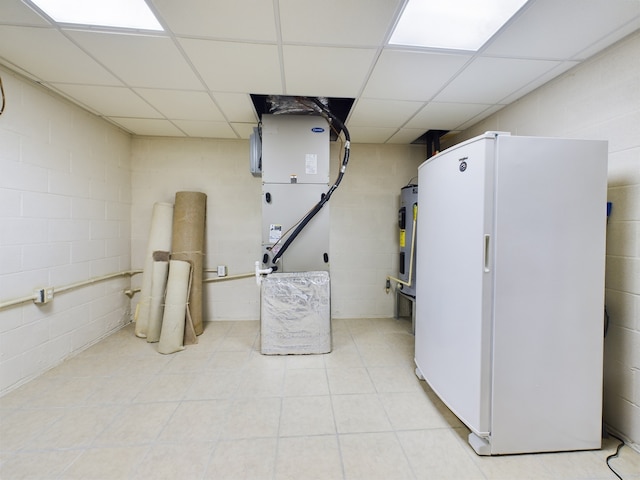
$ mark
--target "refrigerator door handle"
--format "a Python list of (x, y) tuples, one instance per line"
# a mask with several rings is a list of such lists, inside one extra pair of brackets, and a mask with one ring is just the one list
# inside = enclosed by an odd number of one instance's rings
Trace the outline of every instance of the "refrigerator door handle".
[(485, 234), (484, 237), (484, 272), (489, 274), (490, 270), (490, 234)]

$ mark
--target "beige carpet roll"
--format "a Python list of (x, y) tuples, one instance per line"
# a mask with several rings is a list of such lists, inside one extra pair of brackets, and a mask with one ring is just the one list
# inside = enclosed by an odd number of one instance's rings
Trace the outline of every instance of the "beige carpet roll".
[(136, 336), (143, 338), (147, 336), (150, 309), (153, 259), (153, 252), (158, 251), (170, 251), (171, 247), (172, 223), (174, 206), (169, 203), (159, 202), (154, 204), (153, 209), (146, 254), (144, 260), (142, 282), (139, 303), (136, 312), (136, 319), (135, 332)]
[(192, 266), (192, 283), (189, 298), (189, 317), (193, 323), (193, 329), (196, 335), (202, 334), (203, 330), (202, 286), (206, 206), (206, 194), (199, 192), (185, 192), (176, 192), (173, 221), (172, 236), (172, 260), (181, 260), (190, 262)]
[(191, 266), (189, 262), (177, 260), (171, 260), (169, 263), (169, 271), (166, 291), (164, 311), (161, 332), (158, 347), (158, 351), (163, 354), (168, 354), (183, 350), (184, 335), (190, 279)]
[(170, 255), (168, 251), (156, 251), (153, 255), (152, 279), (149, 316), (146, 341), (150, 343), (158, 342), (161, 334), (165, 289), (166, 289)]

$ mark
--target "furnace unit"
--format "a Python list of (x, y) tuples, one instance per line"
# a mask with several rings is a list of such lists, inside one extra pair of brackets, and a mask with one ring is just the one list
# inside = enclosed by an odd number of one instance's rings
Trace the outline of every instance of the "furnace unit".
[[(263, 114), (262, 119), (262, 242), (263, 252), (262, 263), (268, 267), (272, 266), (272, 260), (282, 246), (287, 235), (323, 197), (327, 193), (329, 182), (329, 126), (325, 118), (319, 115), (283, 115)], [(329, 207), (327, 203), (313, 218), (277, 262), (278, 272), (329, 271)]]

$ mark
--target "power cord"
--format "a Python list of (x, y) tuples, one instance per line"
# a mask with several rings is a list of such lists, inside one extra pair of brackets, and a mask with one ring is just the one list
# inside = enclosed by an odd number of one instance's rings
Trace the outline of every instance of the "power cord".
[(606, 459), (606, 463), (609, 468), (620, 480), (624, 480), (622, 476), (617, 473), (612, 467), (610, 463), (610, 460), (619, 456), (619, 453), (621, 449), (625, 444), (624, 440), (623, 440), (617, 436), (607, 432), (609, 436), (614, 438), (620, 442), (615, 452), (607, 457)]
[(6, 99), (3, 85), (2, 81), (2, 77), (0, 77), (0, 92), (2, 99), (2, 103), (0, 109), (0, 115), (2, 115), (4, 111), (6, 102)]

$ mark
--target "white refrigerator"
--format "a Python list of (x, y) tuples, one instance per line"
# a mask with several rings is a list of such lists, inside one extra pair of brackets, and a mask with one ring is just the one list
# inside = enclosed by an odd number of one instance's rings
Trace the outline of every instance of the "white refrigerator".
[(415, 353), (416, 372), (470, 430), (469, 443), (481, 455), (596, 449), (601, 447), (605, 241), (607, 173), (607, 141), (512, 136), (508, 133), (488, 132), (434, 155), (419, 167), (419, 194)]

